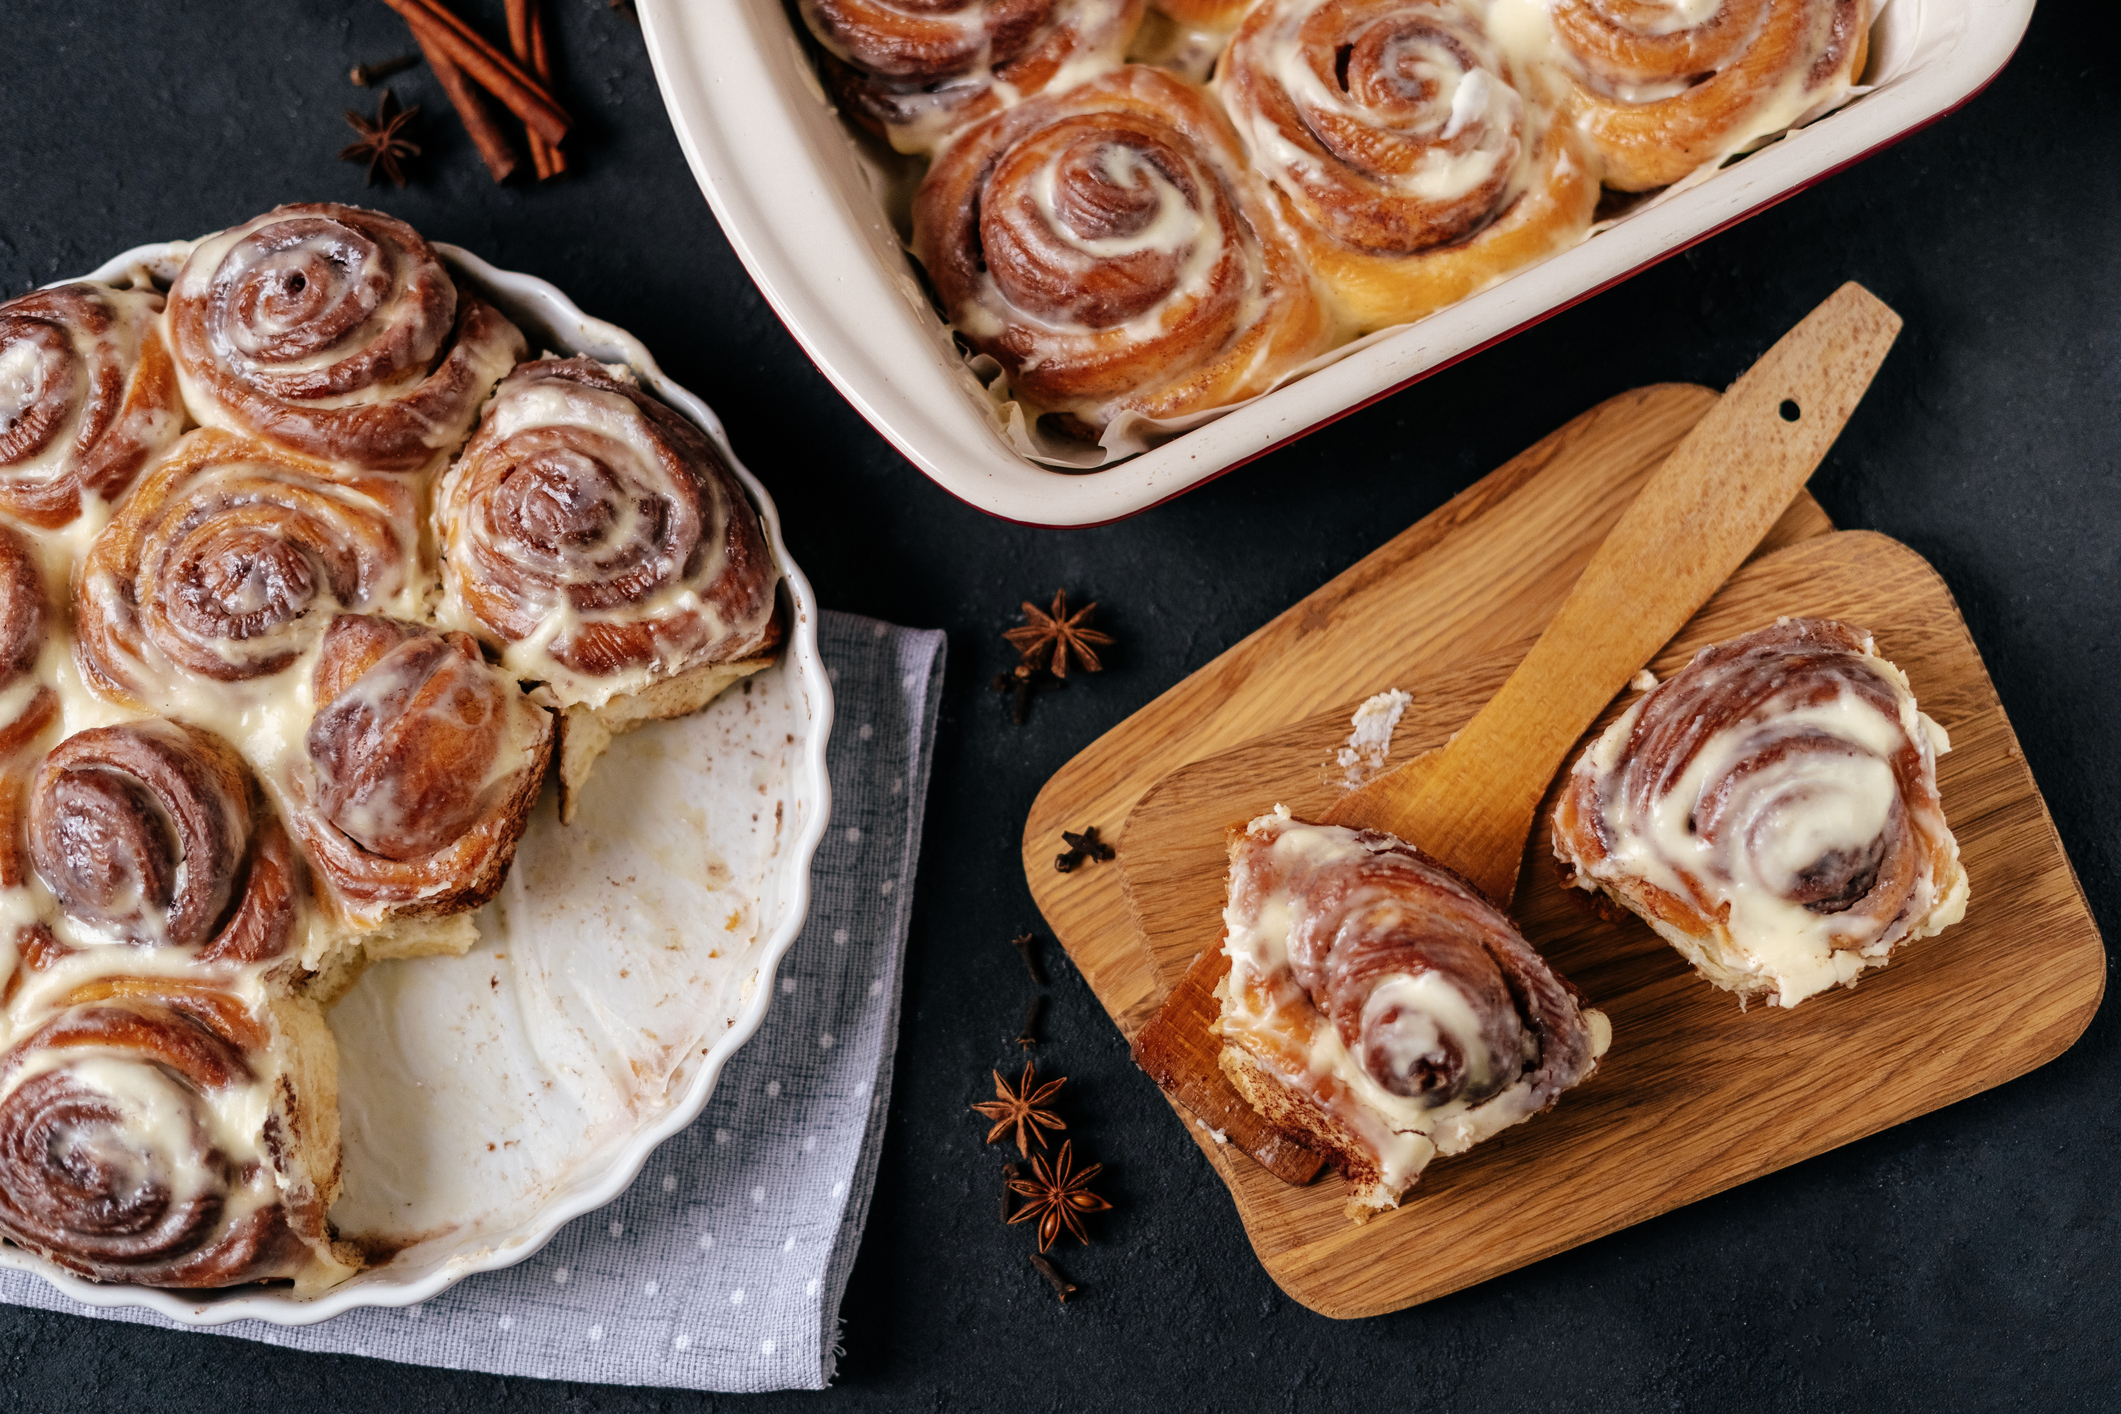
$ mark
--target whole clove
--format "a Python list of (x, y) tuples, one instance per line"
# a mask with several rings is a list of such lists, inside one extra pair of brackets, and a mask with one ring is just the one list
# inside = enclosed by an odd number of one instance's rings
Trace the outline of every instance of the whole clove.
[(1045, 982), (1037, 960), (1035, 935), (1029, 932), (1010, 938), (1011, 944), (1019, 953), (1034, 985), (1043, 986)]
[(1017, 725), (1027, 724), (1032, 696), (1066, 686), (1065, 682), (1027, 664), (1020, 664), (1010, 672), (996, 674), (989, 685), (993, 691), (1010, 694), (1010, 713), (1012, 722)]
[(1052, 1287), (1058, 1300), (1063, 1303), (1079, 1290), (1058, 1268), (1053, 1262), (1042, 1254), (1031, 1253), (1029, 1259), (1033, 1267)]
[(1058, 872), (1069, 873), (1086, 858), (1096, 861), (1108, 861), (1116, 857), (1113, 846), (1098, 839), (1098, 827), (1092, 826), (1079, 833), (1063, 831), (1063, 838), (1070, 848), (1055, 857), (1055, 867)]
[(1042, 994), (1034, 994), (1027, 1006), (1016, 1040), (1021, 1049), (1032, 1049), (1038, 1044), (1036, 1028), (1044, 1007), (1045, 999)]
[(1010, 1185), (1021, 1178), (1021, 1168), (1014, 1160), (1003, 1164), (1004, 1183), (1000, 1198), (1000, 1217), (1003, 1224), (1007, 1225), (1014, 1214), (1016, 1205), (1013, 1191)]

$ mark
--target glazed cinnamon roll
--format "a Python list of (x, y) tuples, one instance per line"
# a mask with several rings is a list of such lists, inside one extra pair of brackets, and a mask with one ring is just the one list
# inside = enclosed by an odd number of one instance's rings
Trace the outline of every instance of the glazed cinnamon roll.
[(30, 525), (55, 530), (79, 516), (86, 498), (115, 502), (150, 459), (177, 438), (186, 419), (160, 325), (163, 297), (155, 291), (79, 283), (32, 293), (0, 304), (0, 509)]
[(285, 206), (197, 243), (170, 293), (167, 319), (179, 378), (188, 402), (203, 422), (262, 437), (310, 457), (386, 472), (412, 472), (431, 466), (463, 440), (494, 384), (526, 351), (521, 333), (485, 301), (458, 290), (428, 244), (403, 221), (359, 208), (323, 203)]
[(567, 818), (590, 765), (616, 732), (698, 710), (731, 683), (770, 664), (781, 634), (774, 606), (779, 575), (756, 511), (711, 441), (687, 420), (640, 388), (627, 370), (576, 358), (527, 363), (501, 384), (470, 444), (439, 482), (433, 516), (443, 558), (444, 595), (436, 619), (492, 646), (516, 679), (539, 682), (560, 712), (562, 811)]
[(120, 975), (95, 977), (44, 1003), (0, 1058), (0, 1235), (66, 1269), (96, 1279), (188, 1289), (287, 1279), (306, 1296), (344, 1279), (358, 1267), (335, 1252), (326, 1216), (339, 1176), (336, 1051), (331, 1033), (314, 1004), (239, 981), (230, 991), (203, 980)]
[(85, 682), (99, 695), (124, 705), (201, 719), (232, 696), (211, 686), (271, 678), (312, 649), (335, 611), (377, 608), (416, 613), (423, 588), (415, 491), (404, 478), (332, 468), (227, 431), (201, 428), (151, 470), (89, 549), (75, 585), (76, 655)]
[(1119, 64), (1143, 17), (1143, 0), (800, 0), (802, 19), (826, 53), (825, 75), (846, 113), (905, 153), (931, 152), (955, 133), (1017, 101), (1040, 94), (1058, 75), (1071, 82)]
[(1242, 1095), (1271, 1123), (1338, 1161), (1349, 1187), (1348, 1216), (1359, 1222), (1396, 1205), (1433, 1157), (1457, 1153), (1542, 1111), (1593, 1073), (1611, 1038), (1610, 1024), (1525, 942), (1507, 916), (1452, 873), (1388, 834), (1303, 823), (1279, 808), (1231, 834), (1225, 949), (1232, 967), (1221, 997), (1222, 1068)]
[(1869, 0), (1552, 0), (1551, 17), (1557, 45), (1573, 77), (1572, 108), (1577, 121), (1603, 159), (1605, 184), (1626, 192), (1656, 188), (1842, 103), (1863, 71), (1872, 6)]
[(549, 761), (553, 731), (549, 713), (528, 701), (512, 677), (486, 664), (472, 638), (383, 617), (347, 615), (332, 620), (315, 667), (313, 686), (317, 712), (306, 734), (307, 771), (297, 787), (296, 827), (338, 911), (368, 930), (390, 920), (459, 914), (488, 902), (504, 880)]
[(1076, 435), (1094, 439), (1124, 413), (1162, 420), (1210, 410), (1256, 395), (1329, 345), (1334, 331), (1304, 265), (1264, 214), (1263, 199), (1226, 120), (1202, 94), (1162, 70), (1135, 65), (1014, 108), (958, 138), (933, 165), (915, 200), (912, 242), (948, 319), (967, 343), (1002, 364), (1012, 397)]
[(1834, 621), (1786, 619), (1698, 654), (1683, 670), (1645, 695), (1588, 748), (1569, 775), (1554, 816), (1555, 851), (1570, 881), (1635, 911), (1719, 988), (1787, 1007), (1886, 963), (1897, 944), (1934, 934), (1962, 918), (1969, 890), (1936, 785), (1935, 757), (1950, 747), (1945, 731), (1919, 710), (1902, 672), (1876, 652), (1869, 634)]
[[(12, 841), (16, 834), (10, 828), (19, 791), (3, 783), (11, 775), (9, 764), (59, 719), (59, 696), (36, 672), (49, 643), (51, 618), (44, 574), (26, 536), (0, 524), (0, 836)], [(0, 855), (8, 846), (0, 843)]]
[(1265, 174), (1306, 259), (1338, 299), (1349, 322), (1362, 331), (1415, 320), (1493, 284), (1513, 271), (1578, 243), (1589, 229), (1598, 194), (1598, 176), (1573, 129), (1547, 112), (1536, 75), (1494, 43), (1481, 8), (1464, 0), (1265, 0), (1247, 15), (1218, 68), (1215, 85), (1255, 165)]
[(39, 765), (30, 784), (26, 826), (30, 862), (62, 912), (62, 946), (120, 943), (151, 949), (184, 949), (194, 965), (268, 963), (286, 954), (295, 926), (302, 871), (288, 837), (244, 761), (228, 743), (209, 732), (158, 718), (77, 732), (56, 746)]

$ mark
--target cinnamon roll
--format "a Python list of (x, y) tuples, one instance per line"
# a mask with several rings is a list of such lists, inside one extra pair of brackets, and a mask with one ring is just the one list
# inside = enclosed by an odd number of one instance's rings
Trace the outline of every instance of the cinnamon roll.
[(1645, 695), (1584, 751), (1565, 784), (1554, 815), (1555, 851), (1569, 880), (1635, 911), (1719, 988), (1787, 1007), (1885, 964), (1898, 944), (1936, 933), (1963, 917), (1969, 888), (1937, 789), (1934, 758), (1950, 748), (1945, 731), (1918, 709), (1905, 677), (1862, 631), (1830, 620), (1787, 619), (1699, 653), (1683, 670)]
[(389, 216), (348, 206), (322, 203), (285, 206), (197, 243), (170, 293), (167, 319), (177, 371), (187, 401), (201, 421), (264, 438), (307, 456), (385, 472), (413, 472), (431, 466), (463, 440), (494, 384), (527, 350), (521, 333), (488, 303), (458, 290), (430, 247), (411, 227)]
[[(383, 617), (347, 615), (332, 620), (316, 664), (313, 683), (317, 711), (306, 736), (307, 770), (297, 783), (296, 828), (337, 910), (364, 931), (390, 921), (460, 914), (485, 904), (503, 882), (550, 758), (553, 731), (549, 713), (529, 701), (512, 678), (486, 663), (472, 638)], [(386, 956), (461, 949), (471, 934), (401, 934)]]
[(287, 1280), (306, 1296), (353, 1275), (359, 1263), (336, 1251), (326, 1217), (339, 1177), (336, 1051), (332, 1035), (314, 1004), (248, 982), (227, 990), (201, 979), (117, 975), (96, 977), (43, 1004), (0, 1058), (0, 1236), (88, 1278), (187, 1289)]
[(50, 642), (51, 617), (44, 574), (28, 538), (0, 523), (0, 830), (10, 841), (15, 835), (5, 826), (18, 792), (4, 783), (11, 773), (8, 765), (60, 718), (58, 694), (36, 672)]
[(1265, 174), (1307, 261), (1338, 299), (1353, 327), (1369, 330), (1419, 319), (1585, 237), (1598, 197), (1598, 176), (1573, 127), (1552, 119), (1536, 76), (1501, 48), (1488, 33), (1484, 9), (1466, 0), (1263, 0), (1242, 23), (1217, 69), (1215, 85), (1256, 167)]
[(211, 733), (160, 718), (76, 732), (54, 748), (37, 768), (30, 784), (26, 824), (29, 859), (63, 915), (64, 943), (76, 946), (116, 943), (154, 949), (184, 949), (194, 965), (268, 963), (288, 952), (302, 886), (301, 869), (288, 836), (235, 748)]
[(1863, 71), (1872, 6), (1868, 0), (1552, 0), (1550, 23), (1573, 80), (1572, 113), (1603, 159), (1605, 185), (1629, 192), (1659, 187), (1842, 103)]
[(177, 438), (186, 420), (174, 372), (159, 326), (163, 297), (155, 291), (79, 283), (35, 292), (0, 304), (0, 509), (28, 524), (52, 530), (75, 521), (87, 497), (110, 503), (122, 495), (148, 460)]
[(1222, 1068), (1239, 1092), (1273, 1124), (1338, 1161), (1349, 1187), (1348, 1215), (1358, 1223), (1396, 1204), (1436, 1155), (1453, 1155), (1542, 1111), (1594, 1072), (1611, 1039), (1610, 1024), (1525, 942), (1507, 916), (1455, 875), (1389, 834), (1304, 823), (1279, 808), (1232, 833), (1225, 948), (1232, 967), (1221, 997)]
[(377, 608), (416, 613), (423, 590), (415, 489), (400, 477), (338, 469), (285, 452), (254, 438), (214, 429), (194, 431), (148, 474), (89, 548), (75, 585), (76, 655), (83, 678), (98, 695), (125, 705), (202, 719), (236, 696), (222, 687), (278, 675), (313, 648), (334, 611)]
[(490, 644), (516, 679), (538, 682), (560, 714), (562, 813), (567, 818), (591, 764), (616, 732), (697, 710), (733, 682), (772, 663), (781, 632), (775, 610), (779, 574), (758, 516), (712, 442), (686, 419), (641, 389), (626, 369), (575, 357), (526, 363), (501, 384), (470, 444), (439, 482), (433, 518), (442, 551), (444, 593), (437, 622)]
[(824, 73), (845, 112), (907, 153), (933, 152), (955, 133), (1060, 80), (1061, 86), (1118, 65), (1143, 18), (1143, 0), (800, 0), (801, 17), (825, 52)]
[(1259, 394), (1329, 345), (1335, 332), (1308, 273), (1273, 223), (1228, 123), (1205, 96), (1162, 70), (1135, 65), (1017, 106), (959, 137), (937, 160), (915, 198), (912, 242), (946, 316), (966, 342), (1001, 363), (1011, 397), (1077, 435), (1095, 438), (1123, 414), (1163, 420), (1217, 408)]

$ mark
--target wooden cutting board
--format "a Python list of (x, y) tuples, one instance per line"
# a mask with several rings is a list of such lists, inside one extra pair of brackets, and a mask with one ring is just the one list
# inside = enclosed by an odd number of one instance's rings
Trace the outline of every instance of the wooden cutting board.
[[(1840, 615), (1869, 626), (1955, 741), (1939, 779), (1973, 882), (1968, 922), (1914, 946), (1857, 990), (1816, 998), (1794, 1011), (1737, 1008), (1638, 923), (1601, 923), (1553, 880), (1544, 830), (1533, 840), (1515, 911), (1528, 937), (1614, 1018), (1616, 1041), (1600, 1073), (1550, 1112), (1460, 1158), (1438, 1161), (1401, 1210), (1358, 1230), (1345, 1221), (1338, 1178), (1293, 1187), (1221, 1144), (1177, 1110), (1231, 1188), (1262, 1263), (1292, 1297), (1331, 1316), (1373, 1315), (1441, 1295), (1987, 1088), (2059, 1055), (2088, 1023), (2103, 989), (2104, 948), (1987, 676), (1944, 586), (1914, 553), (1879, 535), (1839, 532), (1802, 496), (1757, 556), (1658, 660), (1667, 672), (1700, 645), (1791, 613)], [(1388, 544), (1095, 743), (1047, 783), (1026, 823), (1026, 874), (1049, 924), (1130, 1038), (1201, 949), (1219, 942), (1223, 827), (1281, 802), (1315, 813), (1339, 791), (1335, 754), (1357, 701), (1392, 685), (1416, 697), (1394, 736), (1395, 760), (1443, 742), (1508, 675), (1640, 481), (1716, 395), (1670, 384), (1621, 396), (1578, 418)], [(1094, 824), (1119, 845), (1118, 862), (1055, 873), (1059, 831)]]

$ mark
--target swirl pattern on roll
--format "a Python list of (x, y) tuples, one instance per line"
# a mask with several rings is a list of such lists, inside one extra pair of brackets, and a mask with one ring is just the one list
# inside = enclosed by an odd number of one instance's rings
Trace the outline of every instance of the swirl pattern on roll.
[(959, 131), (1016, 101), (1039, 94), (1059, 77), (1066, 83), (1118, 65), (1143, 18), (1144, 0), (800, 0), (802, 19), (827, 54), (826, 75), (849, 115), (906, 152), (930, 152)]
[(301, 888), (300, 867), (286, 833), (236, 749), (211, 733), (160, 718), (76, 732), (48, 753), (32, 779), (26, 817), (31, 864), (68, 919), (88, 940), (154, 948), (188, 948), (196, 964), (268, 962), (287, 951)]
[(1596, 173), (1569, 125), (1553, 121), (1530, 72), (1492, 40), (1481, 9), (1461, 0), (1266, 0), (1248, 13), (1217, 70), (1216, 85), (1252, 160), (1266, 174), (1310, 263), (1344, 304), (1349, 321), (1363, 330), (1418, 319), (1582, 238), (1589, 227), (1599, 191)]
[(191, 434), (147, 475), (89, 549), (75, 587), (77, 658), (90, 688), (124, 705), (171, 707), (198, 678), (227, 685), (279, 673), (314, 645), (335, 611), (412, 605), (421, 590), (415, 489), (401, 477), (336, 469), (287, 454), (263, 442), (212, 428)]
[(1460, 879), (1398, 839), (1376, 832), (1307, 824), (1279, 809), (1233, 834), (1225, 947), (1232, 966), (1221, 1017), (1225, 1073), (1267, 1118), (1338, 1160), (1351, 1187), (1351, 1217), (1394, 1205), (1435, 1154), (1454, 1154), (1537, 1113), (1592, 1073), (1611, 1033), (1603, 1018), (1526, 943), (1508, 917)]
[(757, 513), (712, 442), (686, 419), (642, 390), (621, 370), (580, 358), (527, 363), (502, 383), (470, 444), (439, 482), (434, 513), (445, 591), (437, 620), (493, 645), (518, 679), (544, 682), (562, 706), (605, 701), (697, 667), (751, 657), (778, 642), (774, 592), (779, 577)]
[[(7, 778), (8, 764), (59, 718), (59, 699), (52, 687), (34, 675), (50, 637), (51, 617), (43, 573), (29, 542), (21, 533), (0, 524), (0, 781)], [(0, 833), (10, 842), (15, 836), (3, 824), (15, 792), (0, 785)], [(0, 888), (11, 884), (0, 866)], [(0, 857), (13, 847), (0, 842)]]
[(149, 460), (177, 438), (185, 421), (173, 367), (159, 328), (163, 296), (149, 289), (130, 290), (83, 282), (35, 292), (0, 304), (0, 509), (30, 525), (54, 530), (77, 519), (86, 496), (115, 502)]
[(487, 664), (471, 637), (382, 617), (345, 615), (331, 622), (314, 673), (315, 716), (305, 738), (310, 776), (295, 823), (311, 858), (345, 913), (369, 923), (387, 916), (434, 916), (477, 908), (493, 896), (505, 878), (550, 760), (553, 731), (550, 713), (528, 701), (513, 678)]
[(1843, 101), (1863, 69), (1872, 5), (1864, 0), (1553, 0), (1552, 22), (1557, 42), (1574, 73), (1574, 113), (1604, 161), (1605, 184), (1629, 192), (1659, 187)]
[(1898, 944), (1935, 933), (1963, 916), (1968, 889), (1936, 783), (1936, 755), (1950, 747), (1944, 731), (1920, 711), (1903, 675), (1861, 630), (1829, 620), (1788, 619), (1701, 652), (1680, 672), (1645, 695), (1587, 749), (1569, 775), (1554, 816), (1555, 852), (1576, 885), (1600, 891), (1642, 917), (1719, 987), (1788, 1007), (1884, 963)]
[(464, 439), (493, 385), (527, 350), (521, 333), (485, 301), (458, 290), (431, 248), (409, 225), (379, 213), (329, 203), (286, 206), (198, 243), (169, 296), (168, 322), (179, 379), (204, 421), (256, 435), (308, 456), (390, 473), (422, 470)]
[(1326, 347), (1334, 332), (1308, 273), (1272, 223), (1228, 123), (1202, 94), (1161, 70), (1136, 65), (1018, 106), (961, 136), (937, 159), (915, 199), (912, 242), (947, 316), (965, 340), (1003, 365), (1010, 394), (1038, 414), (1064, 417), (1067, 430), (1094, 438), (1123, 413), (1162, 419), (1218, 408), (1257, 394)]
[(96, 1279), (190, 1289), (292, 1278), (300, 1289), (321, 1286), (349, 1274), (333, 1254), (325, 1214), (337, 1176), (336, 1116), (298, 1091), (298, 1083), (334, 1069), (330, 1054), (283, 1055), (286, 1048), (329, 1052), (330, 1035), (313, 1011), (277, 1016), (199, 983), (120, 976), (80, 987), (0, 1058), (0, 1234), (65, 1268)]

